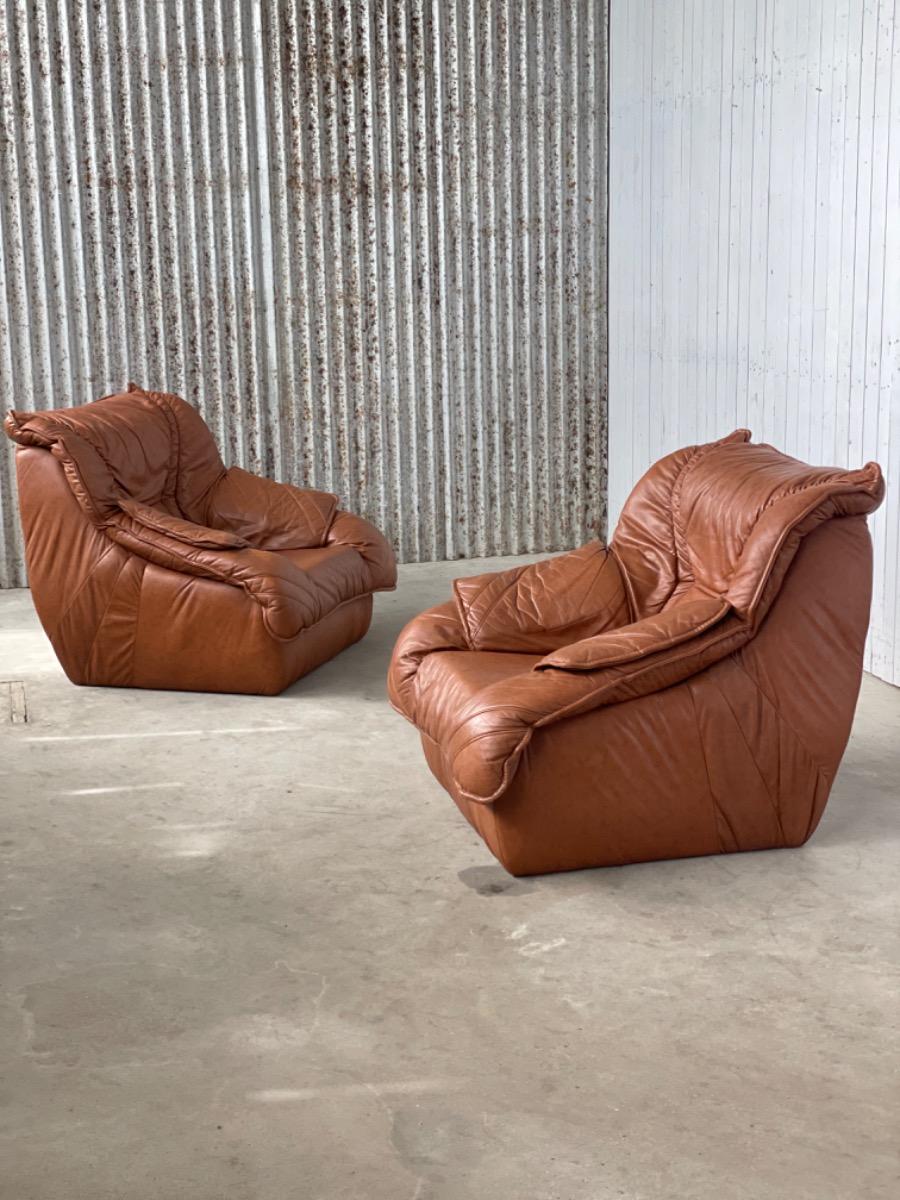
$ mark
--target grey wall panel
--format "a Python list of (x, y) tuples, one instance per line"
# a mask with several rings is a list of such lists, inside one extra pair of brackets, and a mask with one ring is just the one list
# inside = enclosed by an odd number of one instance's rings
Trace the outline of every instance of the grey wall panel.
[(900, 92), (900, 33), (896, 0), (615, 0), (610, 9), (610, 511), (616, 515), (631, 485), (652, 461), (676, 446), (720, 436), (739, 426), (809, 462), (857, 466), (872, 458), (881, 462), (889, 482), (886, 502), (870, 522), (875, 548), (875, 582), (867, 667), (881, 677), (900, 684)]
[[(0, 384), (5, 404), (23, 409), (83, 403), (133, 380), (180, 393), (200, 406), (230, 463), (341, 493), (342, 501), (384, 526), (405, 561), (537, 550), (576, 544), (605, 514), (606, 5), (598, 0), (360, 0), (342, 5), (318, 0), (169, 0), (165, 3), (6, 0), (0, 7)], [(3, 583), (25, 582), (8, 460), (0, 478), (4, 540)]]

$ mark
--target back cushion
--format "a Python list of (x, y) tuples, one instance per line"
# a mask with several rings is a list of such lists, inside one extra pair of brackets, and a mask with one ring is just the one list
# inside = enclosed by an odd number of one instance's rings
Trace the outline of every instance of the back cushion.
[[(714, 443), (703, 446), (691, 446), (677, 450), (655, 463), (637, 483), (624, 506), (611, 545), (617, 555), (630, 584), (637, 619), (662, 611), (673, 596), (690, 587), (694, 581), (684, 545), (679, 546), (673, 516), (673, 505), (677, 504), (686, 471), (705, 452), (722, 443)], [(749, 431), (739, 429), (723, 442), (736, 441), (743, 445), (749, 438)]]
[(868, 478), (866, 471), (850, 472), (839, 468), (813, 467), (785, 455), (765, 443), (753, 445), (731, 442), (712, 445), (686, 469), (673, 514), (676, 540), (682, 545), (692, 579), (712, 593), (726, 593), (751, 537), (771, 523), (770, 549), (774, 549), (779, 535), (792, 528), (809, 503), (817, 504), (846, 490), (852, 492), (864, 486)]
[(624, 508), (612, 544), (631, 583), (638, 617), (650, 616), (676, 603), (694, 586), (712, 595), (726, 595), (740, 612), (749, 610), (791, 529), (804, 532), (821, 518), (873, 511), (883, 495), (883, 481), (875, 463), (855, 472), (833, 467), (812, 467), (763, 444), (749, 444), (749, 431), (740, 430), (720, 441), (678, 451), (654, 465), (636, 486)]
[(76, 408), (43, 411), (31, 414), (14, 414), (12, 435), (19, 444), (44, 446), (59, 459), (78, 499), (96, 520), (116, 510), (121, 496), (200, 522), (206, 494), (225, 471), (213, 438), (200, 416), (181, 399), (164, 393), (150, 393), (131, 385), (131, 390)]

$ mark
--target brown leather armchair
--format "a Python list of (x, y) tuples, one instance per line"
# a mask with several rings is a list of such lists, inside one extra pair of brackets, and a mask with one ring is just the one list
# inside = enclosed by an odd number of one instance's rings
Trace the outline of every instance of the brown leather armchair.
[(743, 429), (717, 443), (681, 449), (658, 462), (633, 490), (608, 549), (597, 543), (533, 565), (456, 581), (454, 599), (415, 617), (397, 640), (388, 688), (393, 705), (418, 727), (433, 772), (503, 866), (516, 875), (801, 844), (811, 836), (821, 816), (849, 734), (860, 682), (871, 591), (871, 545), (865, 518), (883, 499), (883, 479), (876, 463), (857, 471), (810, 467), (765, 445), (753, 445)]
[(4, 428), (15, 442), (20, 505), (30, 583), (38, 615), (70, 680), (80, 684), (268, 694), (277, 693), (363, 636), (371, 622), (372, 592), (396, 586), (394, 553), (379, 531), (362, 518), (338, 510), (336, 496), (271, 481), (223, 464), (210, 432), (197, 412), (179, 398), (130, 386), (127, 391), (74, 409), (8, 414)]

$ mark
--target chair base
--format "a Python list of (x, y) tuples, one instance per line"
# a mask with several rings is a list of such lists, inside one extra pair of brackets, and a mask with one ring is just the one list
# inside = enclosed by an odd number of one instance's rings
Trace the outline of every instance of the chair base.
[[(645, 803), (628, 806), (599, 780), (589, 784), (583, 780), (566, 785), (566, 771), (553, 750), (544, 758), (539, 748), (527, 752), (508, 791), (494, 803), (479, 803), (462, 796), (454, 786), (441, 748), (426, 734), (421, 734), (423, 749), (432, 772), (501, 865), (516, 877), (748, 851), (797, 847), (805, 843), (816, 829), (827, 795), (817, 795), (809, 806), (815, 814), (813, 821), (783, 828), (764, 821), (750, 823), (738, 836), (723, 831), (709, 810), (708, 792), (702, 781), (686, 778), (671, 786), (661, 779), (657, 796), (658, 820), (648, 819)], [(685, 800), (685, 788), (696, 782), (694, 821)], [(678, 814), (669, 821), (668, 812)]]
[(112, 660), (101, 653), (94, 658), (95, 669), (76, 674), (62, 663), (70, 680), (77, 685), (275, 696), (364, 637), (370, 626), (373, 606), (372, 593), (351, 599), (326, 614), (321, 620), (289, 641), (275, 641), (264, 627), (257, 608), (248, 604), (238, 590), (210, 584), (215, 602), (220, 606), (215, 614), (219, 619), (191, 627), (181, 622), (155, 623), (147, 639), (138, 637), (128, 669), (111, 676), (101, 672), (104, 664)]

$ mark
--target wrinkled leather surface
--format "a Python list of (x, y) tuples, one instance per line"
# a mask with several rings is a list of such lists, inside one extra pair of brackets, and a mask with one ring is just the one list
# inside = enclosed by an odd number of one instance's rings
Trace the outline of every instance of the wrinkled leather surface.
[(119, 499), (119, 508), (135, 521), (135, 529), (143, 528), (144, 536), (150, 536), (155, 532), (199, 548), (220, 549), (246, 548), (251, 544), (237, 534), (211, 528), (170, 515), (163, 510), (129, 499)]
[(230, 468), (217, 482), (209, 498), (206, 515), (207, 523), (218, 529), (230, 531), (260, 549), (273, 551), (315, 547), (322, 544), (322, 530), (330, 529), (337, 509), (337, 498), (331, 494), (280, 483), (252, 474), (240, 468)]
[(181, 399), (128, 386), (129, 391), (75, 409), (9, 414), (4, 428), (16, 443), (20, 504), (32, 593), (39, 616), (70, 679), (79, 683), (176, 689), (276, 693), (365, 634), (371, 615), (371, 593), (396, 585), (394, 553), (378, 530), (360, 517), (337, 511), (336, 497), (259, 478), (237, 468), (226, 470), (203, 419)]
[(454, 581), (457, 610), (467, 645), (474, 650), (523, 651), (545, 652), (625, 623), (630, 613), (617, 559), (596, 541), (563, 556), (499, 572)]
[[(678, 451), (654, 466), (632, 492), (608, 551), (623, 600), (584, 588), (585, 562), (582, 550), (525, 570), (456, 583), (456, 600), (416, 617), (399, 637), (388, 678), (391, 703), (421, 730), (428, 763), (507, 869), (520, 873), (801, 843), (815, 828), (846, 743), (860, 680), (871, 589), (871, 548), (864, 519), (883, 499), (883, 480), (876, 464), (854, 471), (808, 467), (738, 432), (719, 442)], [(555, 638), (558, 627), (578, 631), (567, 644)]]
[(682, 643), (694, 640), (724, 618), (731, 609), (726, 599), (699, 593), (695, 595), (688, 593), (677, 605), (632, 624), (624, 625), (601, 636), (594, 636), (564, 647), (545, 657), (537, 665), (538, 670), (556, 667), (572, 670), (591, 670), (633, 662), (653, 654), (672, 649)]

